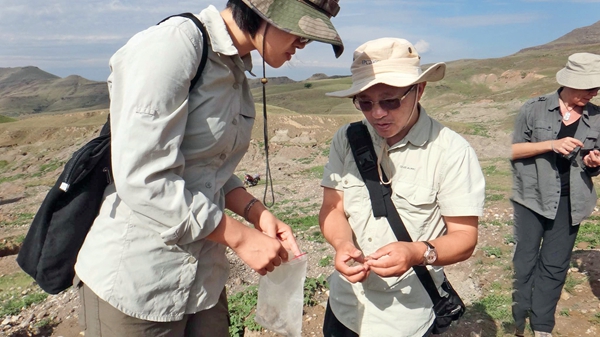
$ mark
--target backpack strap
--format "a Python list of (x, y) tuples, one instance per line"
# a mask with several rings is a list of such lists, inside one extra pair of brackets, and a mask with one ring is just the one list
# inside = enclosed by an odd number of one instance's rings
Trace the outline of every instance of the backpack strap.
[(367, 187), (372, 203), (373, 212), (375, 217), (389, 216), (384, 202), (384, 195), (390, 191), (384, 191), (384, 185), (380, 183), (377, 168), (377, 158), (369, 132), (366, 126), (361, 121), (350, 124), (346, 132), (353, 155), (358, 169)]
[[(181, 16), (189, 19), (193, 21), (201, 32), (202, 32), (203, 46), (201, 61), (195, 76), (192, 80), (188, 91), (189, 93), (193, 89), (199, 80), (204, 69), (206, 65), (208, 57), (208, 42), (209, 36), (204, 25), (194, 14), (190, 13), (182, 13), (180, 14), (172, 15), (160, 21), (157, 25), (169, 19), (169, 18)], [(107, 118), (107, 121), (101, 130), (100, 135), (105, 135), (110, 133), (110, 113)]]
[[(355, 122), (350, 124), (347, 130), (347, 136), (358, 169), (370, 195), (374, 217), (378, 217), (382, 216), (387, 217), (389, 223), (398, 241), (413, 242), (404, 224), (395, 207), (391, 198), (392, 191), (390, 186), (380, 183), (380, 178), (377, 169), (377, 158), (371, 138), (370, 134), (366, 126), (361, 122)], [(425, 266), (412, 266), (415, 273), (423, 285), (430, 297), (435, 307), (442, 299), (428, 270)], [(382, 179), (387, 180), (385, 173), (382, 169)]]
[(188, 13), (183, 13), (170, 16), (164, 19), (157, 24), (159, 24), (173, 17), (177, 17), (179, 16), (187, 18), (193, 21), (200, 31), (202, 32), (203, 46), (201, 61), (195, 76), (192, 80), (189, 90), (190, 92), (194, 88), (200, 78), (201, 74), (205, 67), (207, 62), (208, 48), (208, 42), (209, 36), (204, 25), (194, 14), (187, 12)]

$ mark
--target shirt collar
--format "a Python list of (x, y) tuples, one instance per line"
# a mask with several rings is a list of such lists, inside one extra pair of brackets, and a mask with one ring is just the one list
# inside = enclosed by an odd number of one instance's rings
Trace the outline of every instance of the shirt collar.
[[(559, 96), (564, 87), (560, 87), (553, 95), (548, 95), (547, 98), (547, 107), (549, 111), (553, 111), (556, 110), (560, 116), (560, 111)], [(588, 120), (589, 118), (589, 111), (593, 109), (594, 105), (590, 102), (589, 102), (583, 107), (582, 114), (584, 120)]]
[(547, 100), (546, 105), (549, 111), (560, 109), (559, 102), (559, 97), (561, 90), (562, 92), (563, 86), (556, 91), (554, 95), (548, 95), (546, 99)]
[[(238, 55), (238, 51), (233, 42), (225, 24), (218, 10), (212, 4), (199, 14), (201, 21), (205, 24), (209, 36), (212, 49), (215, 53), (231, 56)], [(245, 70), (251, 72), (252, 68), (252, 61), (250, 53), (242, 58), (241, 57)]]

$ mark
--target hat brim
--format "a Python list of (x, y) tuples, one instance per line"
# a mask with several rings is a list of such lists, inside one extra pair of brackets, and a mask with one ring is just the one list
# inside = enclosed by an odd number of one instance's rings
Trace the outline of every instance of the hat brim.
[(600, 87), (600, 73), (593, 73), (585, 74), (577, 73), (570, 71), (565, 67), (557, 72), (556, 77), (557, 83), (562, 86), (580, 90), (586, 90)]
[(427, 69), (427, 70), (417, 77), (404, 75), (400, 73), (387, 72), (389, 73), (378, 74), (363, 81), (353, 82), (352, 87), (348, 89), (334, 92), (326, 93), (326, 96), (343, 98), (352, 97), (364, 91), (377, 84), (384, 84), (396, 87), (407, 87), (417, 83), (438, 81), (444, 78), (445, 74), (446, 64), (442, 62), (435, 64)]
[(337, 31), (328, 16), (302, 1), (293, 0), (291, 1), (274, 1), (268, 8), (267, 12), (264, 12), (252, 4), (251, 0), (242, 0), (266, 21), (277, 28), (297, 36), (330, 44), (332, 45), (336, 58), (337, 58), (344, 52), (344, 47), (341, 39)]

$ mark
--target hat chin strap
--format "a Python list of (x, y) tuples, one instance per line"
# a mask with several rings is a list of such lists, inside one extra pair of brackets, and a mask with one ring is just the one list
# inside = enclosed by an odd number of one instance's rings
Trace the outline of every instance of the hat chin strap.
[(413, 107), (410, 114), (408, 119), (405, 124), (399, 132), (402, 132), (407, 127), (410, 122), (415, 111), (418, 103), (418, 97), (419, 91), (418, 93), (419, 83), (415, 84), (416, 88), (415, 103), (414, 101)]
[[(267, 22), (263, 35), (262, 48), (262, 57), (263, 75), (261, 79), (262, 87), (263, 115), (264, 121), (263, 126), (264, 146), (266, 162), (265, 183), (265, 189), (263, 197), (263, 204), (267, 207), (273, 206), (275, 202), (274, 195), (273, 185), (269, 162), (268, 130), (267, 119), (266, 87), (268, 80), (266, 77), (266, 64), (265, 60), (266, 52), (265, 45), (266, 47), (266, 35), (268, 30), (271, 25)], [(269, 184), (271, 188), (271, 203), (267, 203), (266, 200)]]

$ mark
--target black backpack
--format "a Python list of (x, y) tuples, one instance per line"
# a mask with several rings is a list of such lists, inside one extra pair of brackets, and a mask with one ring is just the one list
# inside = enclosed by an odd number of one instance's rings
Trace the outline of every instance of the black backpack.
[[(75, 275), (74, 267), (80, 248), (100, 209), (105, 189), (111, 183), (110, 134), (110, 119), (102, 128), (99, 136), (93, 139), (75, 152), (64, 168), (56, 183), (49, 191), (34, 218), (17, 257), (18, 265), (36, 281), (43, 290), (51, 294), (56, 294), (70, 287)], [(174, 16), (182, 16), (192, 20), (203, 34), (203, 48), (201, 61), (195, 76), (191, 82), (190, 91), (194, 88), (207, 62), (208, 50), (208, 34), (202, 23), (192, 13), (183, 13), (165, 18), (159, 24)]]

